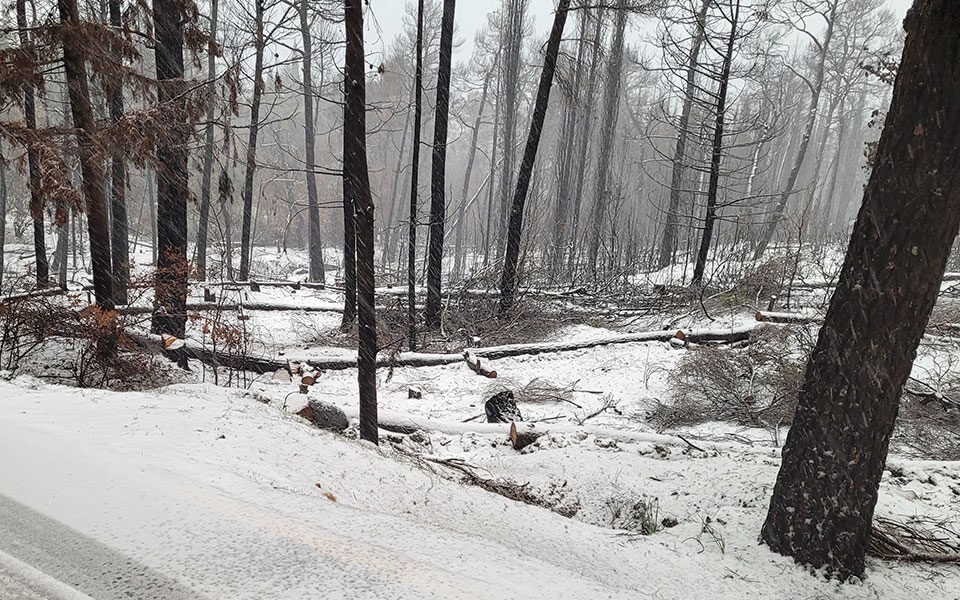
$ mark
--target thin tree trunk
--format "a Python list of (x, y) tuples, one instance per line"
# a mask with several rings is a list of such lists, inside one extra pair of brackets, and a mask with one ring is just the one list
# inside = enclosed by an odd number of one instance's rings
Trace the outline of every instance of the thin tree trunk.
[(151, 264), (157, 264), (157, 248), (158, 244), (157, 235), (156, 195), (155, 184), (155, 175), (153, 169), (148, 169), (146, 173), (146, 201), (148, 208), (148, 213), (150, 231), (151, 247)]
[(444, 0), (440, 45), (431, 176), (431, 213), (429, 233), (426, 316), (425, 323), (428, 328), (438, 328), (441, 323), (441, 285), (445, 216), (446, 155), (452, 54), (452, 47), (455, 7), (455, 0)]
[(513, 182), (516, 141), (516, 127), (520, 81), (521, 55), (523, 40), (523, 27), (528, 0), (507, 0), (506, 5), (505, 23), (501, 35), (506, 37), (501, 46), (505, 55), (502, 90), (503, 96), (502, 154), (500, 192), (498, 211), (496, 246), (496, 257), (498, 261), (502, 256), (502, 250), (507, 229), (508, 210), (507, 195), (514, 189)]
[(63, 29), (63, 58), (72, 117), (77, 139), (79, 159), (81, 167), (93, 275), (95, 300), (98, 306), (105, 311), (112, 311), (114, 307), (113, 284), (111, 266), (110, 239), (102, 162), (98, 156), (95, 137), (97, 129), (91, 105), (83, 50), (84, 38), (78, 34), (80, 25), (77, 0), (58, 0), (58, 10)]
[(303, 51), (304, 121), (307, 195), (308, 199), (308, 234), (309, 278), (310, 282), (325, 282), (325, 276), (320, 222), (318, 194), (315, 169), (315, 138), (312, 73), (312, 37), (309, 25), (307, 0), (300, 0), (299, 12)]
[(723, 152), (723, 141), (727, 97), (731, 68), (736, 41), (740, 7), (740, 2), (737, 0), (736, 6), (732, 8), (730, 19), (731, 27), (719, 82), (719, 89), (717, 94), (716, 117), (712, 146), (710, 171), (703, 229), (697, 259), (691, 284), (696, 287), (702, 286), (704, 274), (716, 220), (716, 210), (719, 188), (720, 169)]
[(411, 180), (410, 190), (407, 256), (407, 304), (408, 347), (411, 352), (416, 350), (416, 244), (418, 203), (419, 169), (421, 138), (423, 67), (423, 24), (424, 0), (418, 0), (416, 54), (416, 69), (414, 89), (414, 113)]
[(830, 46), (833, 36), (837, 13), (840, 0), (832, 0), (823, 42), (820, 44), (818, 60), (811, 89), (811, 98), (806, 125), (795, 160), (784, 189), (775, 208), (774, 213), (765, 228), (754, 254), (754, 260), (758, 260), (762, 257), (774, 234), (783, 216), (785, 208), (794, 190), (809, 147), (817, 117), (817, 113), (825, 80), (826, 62)]
[(207, 272), (207, 257), (213, 162), (215, 123), (215, 108), (216, 90), (214, 82), (216, 78), (216, 68), (215, 55), (219, 0), (211, 0), (210, 32), (207, 53), (207, 108), (204, 138), (204, 152), (202, 170), (200, 208), (197, 241), (197, 262), (196, 266), (197, 276), (200, 281), (206, 280)]
[(704, 0), (696, 16), (695, 31), (690, 50), (687, 69), (684, 95), (680, 118), (678, 125), (677, 140), (672, 163), (671, 186), (662, 241), (657, 266), (661, 269), (671, 264), (676, 253), (678, 242), (679, 210), (682, 192), (686, 157), (686, 147), (688, 139), (691, 113), (696, 92), (696, 78), (699, 65), (699, 56), (705, 36), (705, 25), (706, 15), (711, 0)]
[(244, 281), (249, 279), (252, 245), (251, 237), (253, 214), (253, 192), (256, 163), (257, 142), (260, 125), (260, 108), (264, 86), (262, 78), (263, 74), (263, 56), (265, 43), (264, 36), (264, 0), (255, 0), (255, 37), (254, 41), (255, 51), (254, 81), (250, 123), (246, 153), (246, 163), (243, 193), (243, 214), (241, 240), (241, 256), (239, 278)]
[(619, 0), (616, 11), (616, 21), (610, 54), (607, 65), (605, 94), (603, 99), (600, 150), (593, 207), (590, 222), (590, 229), (588, 247), (587, 265), (593, 279), (597, 279), (598, 259), (600, 240), (605, 228), (610, 164), (612, 157), (614, 142), (614, 130), (618, 119), (625, 26), (626, 26), (626, 0)]
[[(30, 195), (29, 207), (32, 220), (36, 270), (36, 282), (39, 287), (45, 287), (49, 282), (49, 267), (46, 252), (43, 217), (43, 200), (40, 196), (41, 177), (39, 159), (35, 149), (29, 145), (27, 149), (29, 178), (28, 182)], [(16, 0), (17, 23), (20, 45), (32, 58), (35, 53), (32, 42), (29, 37), (29, 30), (26, 15), (25, 0)], [(24, 112), (27, 129), (33, 131), (37, 130), (35, 100), (35, 93), (33, 85), (27, 83), (23, 85), (24, 103)]]
[(3, 293), (3, 282), (5, 263), (5, 242), (6, 226), (7, 204), (7, 179), (6, 181), (7, 170), (6, 160), (2, 154), (2, 147), (0, 147), (0, 293)]
[(539, 144), (548, 105), (562, 35), (571, 0), (559, 0), (555, 14), (553, 26), (548, 41), (529, 134), (517, 180), (517, 186), (511, 210), (506, 252), (500, 290), (499, 314), (503, 315), (512, 308), (517, 289), (517, 270), (523, 224), (524, 207)]
[(344, 132), (344, 184), (354, 201), (356, 226), (357, 280), (359, 315), (359, 337), (358, 370), (360, 427), (360, 438), (378, 445), (377, 389), (376, 384), (377, 350), (377, 338), (374, 291), (374, 209), (368, 173), (366, 142), (364, 50), (362, 0), (345, 0), (346, 49), (345, 54), (346, 96)]
[[(397, 157), (396, 167), (394, 172), (391, 190), (393, 190), (392, 198), (383, 227), (385, 239), (380, 261), (381, 267), (389, 264), (390, 257), (394, 256), (394, 250), (396, 246), (397, 235), (395, 233), (393, 225), (397, 212), (397, 208), (406, 196), (408, 191), (405, 186), (401, 191), (399, 183), (403, 168), (404, 157), (406, 150), (407, 138), (413, 114), (408, 108), (405, 116), (401, 139), (401, 145)], [(409, 104), (413, 104), (415, 91), (412, 85), (411, 90)]]
[(185, 335), (186, 321), (186, 302), (189, 270), (187, 258), (188, 132), (186, 121), (186, 108), (183, 93), (184, 62), (183, 57), (183, 20), (177, 0), (153, 0), (153, 17), (156, 42), (155, 49), (159, 104), (176, 113), (176, 121), (161, 141), (157, 151), (157, 231), (158, 245), (154, 308), (152, 327), (153, 333), (165, 333), (181, 338)]
[(866, 189), (840, 277), (807, 369), (761, 538), (772, 550), (795, 558), (798, 562), (828, 569), (841, 579), (862, 575), (874, 511), (901, 394), (937, 296), (944, 271), (960, 222), (960, 172), (954, 167), (960, 142), (960, 22), (960, 6), (952, 0), (919, 0), (905, 19), (907, 37), (891, 105), (878, 148), (876, 165)]

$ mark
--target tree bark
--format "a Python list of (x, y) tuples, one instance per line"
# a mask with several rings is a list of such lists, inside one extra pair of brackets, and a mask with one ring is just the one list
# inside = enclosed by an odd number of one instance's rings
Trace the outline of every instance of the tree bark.
[[(32, 220), (36, 270), (36, 280), (38, 287), (45, 287), (49, 282), (49, 265), (46, 252), (43, 217), (43, 200), (40, 195), (41, 177), (39, 159), (35, 149), (31, 146), (27, 148), (30, 198), (29, 205)], [(29, 29), (26, 17), (26, 11), (25, 0), (16, 0), (17, 22), (20, 45), (32, 60), (36, 54), (29, 36)], [(28, 83), (23, 86), (24, 102), (24, 112), (27, 129), (34, 132), (37, 128), (34, 86)]]
[(315, 168), (315, 148), (316, 138), (314, 122), (314, 93), (312, 81), (312, 37), (309, 25), (307, 0), (300, 0), (299, 13), (303, 50), (304, 123), (305, 139), (306, 177), (308, 204), (308, 234), (309, 278), (311, 282), (324, 282), (325, 278), (318, 195)]
[(153, 0), (153, 15), (155, 38), (155, 56), (159, 104), (176, 113), (174, 124), (160, 142), (157, 152), (157, 263), (152, 331), (183, 338), (186, 326), (186, 303), (189, 269), (187, 258), (188, 138), (185, 99), (183, 95), (184, 60), (183, 55), (183, 18), (177, 0)]
[(209, 40), (207, 54), (207, 108), (204, 138), (204, 153), (202, 169), (200, 208), (197, 241), (197, 262), (196, 266), (197, 276), (200, 281), (206, 280), (207, 272), (207, 256), (212, 180), (215, 124), (215, 102), (216, 94), (215, 90), (216, 68), (215, 55), (219, 0), (211, 0), (211, 10)]
[(423, 28), (424, 0), (418, 0), (416, 52), (416, 69), (414, 89), (414, 113), (411, 180), (410, 189), (407, 255), (407, 303), (408, 347), (410, 351), (416, 351), (416, 247), (419, 181), (419, 169), (421, 137), (423, 68)]
[[(127, 289), (130, 278), (129, 237), (127, 211), (125, 194), (126, 188), (126, 172), (125, 157), (122, 148), (118, 145), (111, 157), (111, 251), (114, 301), (115, 305), (126, 305), (128, 301)], [(122, 77), (120, 71), (122, 64), (122, 57), (119, 49), (114, 49), (113, 56), (117, 73), (110, 77), (109, 90), (109, 107), (111, 123), (117, 124), (123, 117), (124, 111)], [(109, 0), (110, 25), (119, 31), (121, 27), (121, 0)]]
[(547, 47), (528, 138), (517, 179), (517, 185), (510, 214), (507, 242), (500, 288), (500, 300), (498, 310), (500, 315), (507, 313), (513, 306), (517, 288), (517, 272), (525, 204), (548, 105), (562, 35), (571, 0), (559, 0)]
[(514, 172), (518, 102), (520, 87), (521, 53), (523, 42), (523, 27), (528, 0), (506, 0), (505, 5), (504, 25), (501, 29), (501, 35), (504, 39), (501, 45), (504, 55), (503, 78), (501, 88), (504, 106), (501, 113), (503, 117), (501, 132), (502, 136), (500, 194), (496, 227), (496, 257), (498, 261), (502, 256), (503, 241), (507, 233), (508, 207), (506, 197), (514, 187)]
[(428, 328), (438, 328), (441, 323), (441, 282), (446, 206), (445, 208), (446, 157), (452, 52), (455, 5), (455, 0), (444, 0), (441, 32), (434, 132), (431, 177), (431, 215), (430, 219), (427, 282), (427, 295), (425, 323)]
[(960, 142), (960, 18), (960, 5), (951, 0), (919, 0), (905, 19), (906, 43), (890, 109), (877, 151), (877, 163), (864, 194), (840, 278), (805, 374), (795, 418), (783, 451), (783, 460), (760, 538), (776, 552), (794, 557), (798, 562), (828, 568), (841, 579), (862, 575), (875, 505), (900, 396), (936, 298), (960, 220), (960, 174), (954, 166)]
[(719, 188), (720, 168), (723, 154), (726, 105), (730, 75), (738, 28), (740, 5), (738, 0), (736, 6), (732, 8), (730, 16), (731, 29), (721, 71), (717, 98), (714, 133), (711, 156), (711, 162), (703, 229), (697, 259), (691, 284), (696, 287), (702, 286), (707, 260), (716, 220), (716, 210)]
[(249, 279), (252, 245), (251, 235), (253, 215), (253, 192), (256, 163), (257, 142), (260, 125), (260, 108), (264, 86), (262, 78), (263, 74), (263, 56), (265, 44), (264, 35), (264, 0), (255, 0), (255, 36), (254, 40), (255, 52), (255, 60), (253, 80), (253, 91), (250, 122), (246, 152), (246, 162), (243, 193), (243, 213), (241, 239), (241, 257), (239, 273), (239, 279), (244, 280)]
[(356, 245), (359, 336), (358, 371), (360, 421), (360, 438), (378, 444), (376, 371), (377, 365), (377, 337), (375, 307), (374, 252), (374, 209), (368, 173), (366, 141), (366, 112), (362, 0), (345, 0), (345, 17), (346, 49), (345, 53), (346, 97), (343, 147), (344, 185), (353, 200), (356, 224)]
[(657, 266), (662, 269), (671, 264), (676, 253), (678, 243), (679, 211), (682, 193), (686, 156), (686, 148), (689, 134), (690, 120), (696, 89), (696, 78), (699, 65), (699, 57), (705, 36), (705, 25), (706, 15), (711, 0), (704, 0), (696, 17), (695, 30), (690, 49), (687, 69), (683, 102), (677, 133), (677, 140), (672, 163), (671, 185), (662, 241)]
[(63, 29), (63, 57), (72, 118), (77, 140), (82, 177), (82, 186), (85, 203), (96, 303), (102, 310), (111, 311), (114, 307), (113, 284), (111, 264), (110, 238), (102, 162), (98, 156), (95, 137), (97, 129), (91, 105), (83, 48), (85, 41), (81, 34), (77, 0), (58, 0), (58, 10)]
[(2, 293), (5, 262), (4, 260), (5, 256), (4, 252), (5, 244), (6, 225), (7, 203), (7, 167), (6, 160), (2, 154), (2, 148), (0, 148), (0, 293)]

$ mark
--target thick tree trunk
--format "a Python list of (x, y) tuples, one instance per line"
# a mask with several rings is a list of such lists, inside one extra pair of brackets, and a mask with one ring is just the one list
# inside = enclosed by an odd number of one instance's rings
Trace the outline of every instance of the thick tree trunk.
[(626, 0), (619, 0), (616, 11), (615, 26), (610, 54), (607, 65), (605, 90), (602, 109), (602, 120), (600, 136), (600, 150), (590, 225), (587, 261), (587, 267), (594, 281), (598, 278), (598, 257), (601, 237), (605, 232), (605, 227), (609, 190), (609, 175), (614, 143), (614, 130), (618, 119), (622, 70), (624, 35), (626, 25), (627, 7)]
[[(33, 222), (33, 232), (36, 272), (36, 280), (38, 287), (45, 287), (49, 282), (49, 265), (46, 252), (43, 217), (43, 200), (39, 194), (41, 177), (39, 159), (35, 149), (31, 146), (27, 148), (29, 178), (28, 182), (30, 197), (29, 205), (31, 217)], [(33, 58), (35, 51), (29, 36), (30, 31), (26, 17), (26, 7), (25, 0), (17, 0), (16, 4), (17, 22), (21, 47)], [(23, 85), (24, 103), (24, 112), (27, 129), (33, 131), (37, 128), (36, 118), (35, 93), (33, 85), (27, 83)]]
[(761, 539), (774, 550), (806, 564), (826, 567), (842, 578), (861, 575), (880, 483), (901, 392), (912, 366), (917, 347), (937, 297), (949, 253), (960, 224), (960, 172), (955, 167), (960, 134), (960, 5), (952, 0), (918, 0), (905, 20), (906, 43), (892, 102), (878, 148), (877, 163), (864, 194), (840, 278), (808, 366)]
[(378, 444), (376, 371), (377, 363), (377, 337), (375, 307), (374, 252), (374, 209), (368, 173), (366, 141), (366, 111), (363, 24), (363, 4), (361, 0), (345, 0), (345, 18), (346, 46), (345, 55), (346, 97), (343, 148), (344, 184), (353, 200), (356, 224), (356, 245), (359, 336), (358, 371), (360, 421), (360, 438)]
[(408, 347), (410, 351), (416, 350), (416, 248), (419, 180), (419, 169), (421, 137), (423, 68), (423, 24), (424, 0), (418, 0), (416, 54), (416, 70), (414, 88), (414, 113), (411, 179), (410, 189), (407, 254), (407, 335)]
[(91, 106), (83, 47), (86, 42), (81, 33), (77, 0), (58, 0), (58, 10), (63, 29), (63, 57), (71, 112), (77, 140), (82, 177), (82, 186), (85, 203), (96, 304), (103, 310), (109, 311), (114, 309), (113, 284), (111, 265), (110, 238), (102, 161), (98, 156), (95, 137), (97, 128)]
[(450, 81), (455, 5), (455, 0), (444, 0), (444, 7), (442, 19), (435, 118), (431, 176), (431, 204), (427, 280), (427, 295), (425, 323), (428, 328), (438, 328), (441, 323), (441, 285), (446, 206), (445, 188), (446, 176), (446, 155), (450, 91)]
[(817, 113), (824, 85), (827, 58), (833, 37), (840, 0), (828, 0), (832, 3), (826, 17), (826, 29), (823, 40), (819, 45), (818, 60), (811, 88), (811, 98), (805, 128), (796, 157), (784, 188), (773, 213), (764, 230), (754, 254), (754, 260), (759, 260), (765, 252), (783, 216), (787, 204), (794, 190), (809, 147), (810, 142), (817, 119)]
[(255, 6), (255, 37), (254, 41), (255, 53), (255, 60), (253, 80), (253, 92), (251, 108), (250, 124), (246, 154), (246, 162), (243, 193), (243, 213), (241, 239), (241, 255), (239, 275), (240, 280), (249, 280), (252, 246), (251, 234), (253, 223), (253, 191), (256, 166), (257, 143), (260, 124), (260, 108), (264, 86), (263, 77), (263, 56), (265, 44), (264, 33), (264, 0), (254, 0)]
[(692, 109), (697, 90), (696, 81), (699, 64), (699, 57), (705, 36), (705, 24), (706, 16), (711, 0), (704, 0), (696, 17), (694, 35), (691, 44), (688, 61), (683, 102), (677, 132), (677, 140), (672, 163), (670, 195), (666, 212), (663, 236), (657, 266), (662, 269), (671, 264), (676, 253), (678, 244), (679, 211), (683, 187), (687, 145)]
[[(129, 239), (127, 211), (125, 194), (126, 188), (126, 169), (124, 152), (118, 145), (111, 158), (111, 252), (114, 301), (115, 305), (126, 305), (128, 301), (127, 289), (130, 277)], [(113, 55), (118, 71), (111, 79), (109, 87), (109, 107), (111, 123), (117, 124), (123, 117), (124, 111), (122, 78), (119, 72), (122, 62), (122, 57), (119, 49), (114, 49)], [(121, 28), (121, 0), (109, 0), (110, 25), (117, 29)]]
[(702, 285), (707, 260), (716, 220), (716, 212), (719, 187), (720, 168), (723, 154), (726, 105), (732, 61), (737, 37), (740, 6), (738, 1), (729, 16), (731, 28), (721, 71), (717, 98), (714, 133), (711, 156), (711, 162), (703, 229), (692, 281), (692, 285), (698, 287)]
[(325, 282), (325, 277), (318, 197), (315, 169), (315, 143), (314, 108), (313, 104), (314, 94), (312, 79), (312, 38), (308, 16), (308, 0), (300, 0), (299, 12), (301, 33), (303, 45), (304, 126), (305, 136), (306, 177), (308, 204), (308, 234), (309, 278), (310, 282)]
[(210, 207), (212, 191), (212, 180), (215, 126), (215, 102), (216, 94), (215, 90), (216, 68), (215, 55), (219, 0), (211, 0), (211, 10), (209, 40), (207, 52), (207, 109), (204, 136), (204, 152), (202, 170), (200, 208), (198, 225), (197, 244), (197, 261), (196, 266), (197, 276), (200, 281), (206, 280), (207, 272), (207, 257)]
[(153, 0), (153, 15), (155, 38), (155, 57), (158, 86), (158, 102), (177, 115), (174, 124), (160, 142), (157, 152), (157, 232), (158, 244), (154, 307), (152, 331), (183, 338), (186, 325), (186, 303), (189, 269), (187, 258), (188, 138), (189, 134), (184, 96), (183, 19), (177, 0)]
[(517, 179), (517, 186), (511, 209), (503, 271), (500, 288), (499, 314), (503, 315), (512, 308), (517, 288), (517, 271), (523, 224), (524, 208), (548, 105), (563, 31), (571, 0), (559, 0), (555, 14), (553, 26), (548, 41), (528, 138)]

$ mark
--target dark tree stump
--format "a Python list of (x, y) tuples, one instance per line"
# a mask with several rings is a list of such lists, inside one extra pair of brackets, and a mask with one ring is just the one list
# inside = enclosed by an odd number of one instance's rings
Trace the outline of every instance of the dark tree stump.
[(486, 401), (485, 406), (485, 411), (488, 423), (508, 423), (518, 421), (522, 421), (522, 417), (518, 408), (512, 391), (507, 390), (496, 394)]

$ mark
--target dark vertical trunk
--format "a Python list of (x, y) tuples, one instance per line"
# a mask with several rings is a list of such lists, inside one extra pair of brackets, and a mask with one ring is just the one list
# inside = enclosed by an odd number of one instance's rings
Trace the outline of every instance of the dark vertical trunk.
[[(118, 146), (111, 158), (111, 257), (112, 261), (114, 304), (119, 305), (126, 305), (128, 301), (127, 289), (130, 277), (128, 220), (125, 195), (126, 187), (126, 171), (125, 158), (122, 149)], [(122, 78), (119, 71), (123, 61), (119, 49), (115, 49), (113, 55), (118, 71), (108, 85), (110, 118), (112, 123), (117, 123), (123, 118), (124, 110)], [(118, 29), (122, 26), (120, 0), (109, 0), (110, 25)]]
[(599, 157), (593, 207), (590, 223), (587, 263), (591, 276), (596, 280), (598, 267), (598, 258), (601, 236), (604, 235), (609, 191), (609, 173), (614, 143), (614, 131), (617, 122), (620, 97), (622, 62), (627, 10), (626, 0), (619, 0), (616, 11), (616, 19), (610, 55), (607, 64), (605, 93), (603, 99)]
[(504, 264), (500, 288), (499, 314), (504, 314), (512, 308), (517, 289), (517, 272), (523, 221), (524, 207), (539, 144), (547, 109), (562, 35), (571, 0), (559, 0), (546, 51), (528, 138), (517, 179), (517, 186), (511, 210)]
[(108, 311), (114, 308), (111, 262), (110, 239), (102, 162), (97, 155), (96, 126), (91, 105), (83, 51), (84, 38), (79, 33), (79, 13), (76, 0), (58, 0), (58, 10), (63, 29), (63, 57), (72, 117), (77, 140), (82, 177), (82, 186), (85, 203), (96, 304), (102, 309)]
[(196, 268), (198, 280), (205, 281), (207, 274), (207, 257), (213, 162), (214, 142), (216, 85), (215, 87), (216, 72), (215, 55), (219, 0), (211, 0), (211, 10), (209, 40), (207, 54), (207, 109), (204, 136), (204, 152), (202, 170), (200, 208), (197, 239), (197, 261)]
[(223, 222), (224, 232), (223, 247), (223, 257), (226, 276), (230, 281), (234, 281), (233, 256), (232, 219), (229, 208), (232, 204), (233, 200), (233, 185), (226, 165), (221, 172), (218, 184), (218, 191), (221, 219)]
[(5, 244), (7, 205), (6, 161), (2, 154), (2, 148), (0, 148), (0, 294), (2, 294), (3, 288), (3, 281), (5, 264), (4, 260), (5, 256), (4, 252)]
[(263, 56), (265, 43), (264, 36), (264, 0), (255, 0), (255, 37), (254, 41), (255, 51), (255, 57), (253, 93), (251, 107), (250, 125), (246, 153), (246, 163), (243, 193), (243, 212), (241, 242), (241, 256), (239, 278), (244, 281), (249, 279), (252, 245), (251, 235), (253, 215), (253, 192), (256, 163), (257, 142), (260, 125), (260, 108), (264, 86), (263, 77)]
[(146, 202), (148, 207), (148, 211), (151, 245), (151, 264), (157, 264), (157, 228), (156, 205), (155, 175), (153, 170), (148, 170), (146, 174)]
[[(492, 146), (490, 156), (490, 184), (488, 190), (486, 222), (483, 232), (483, 244), (484, 250), (483, 267), (486, 268), (489, 264), (492, 242), (491, 237), (494, 225), (494, 215), (497, 209), (496, 196), (496, 187), (494, 177), (500, 153), (499, 143), (501, 128), (501, 105), (500, 101), (495, 101), (492, 138)], [(496, 99), (500, 98), (502, 94), (501, 89), (503, 82), (502, 76), (498, 75)], [(497, 50), (499, 56), (503, 46), (501, 41), (501, 48)], [(496, 63), (494, 68), (501, 69)]]
[(809, 147), (817, 117), (817, 113), (824, 85), (827, 58), (834, 31), (837, 13), (840, 0), (833, 0), (827, 18), (827, 25), (823, 40), (820, 44), (816, 68), (811, 86), (811, 99), (806, 124), (798, 151), (784, 189), (779, 199), (772, 216), (765, 228), (754, 254), (754, 260), (759, 260), (763, 255), (782, 219), (785, 208), (794, 190)]
[(306, 176), (308, 203), (308, 235), (309, 277), (311, 282), (325, 282), (322, 240), (320, 224), (319, 205), (315, 168), (315, 143), (314, 108), (313, 104), (314, 94), (312, 79), (312, 36), (309, 25), (307, 0), (300, 0), (299, 12), (303, 51), (304, 118), (305, 143)]
[(907, 38), (891, 105), (879, 144), (876, 166), (866, 188), (841, 273), (805, 377), (761, 539), (776, 552), (794, 557), (799, 562), (829, 569), (842, 579), (862, 574), (880, 482), (902, 390), (936, 299), (949, 253), (960, 224), (960, 173), (955, 167), (955, 149), (960, 146), (960, 23), (960, 5), (952, 0), (918, 0), (906, 19)]
[[(27, 148), (30, 198), (29, 205), (32, 220), (36, 270), (36, 279), (38, 287), (43, 287), (48, 284), (49, 274), (49, 267), (46, 251), (43, 218), (43, 201), (39, 194), (41, 177), (39, 159), (35, 149), (31, 146)], [(17, 20), (20, 44), (24, 51), (32, 57), (35, 52), (31, 41), (26, 16), (25, 0), (17, 0), (16, 4)], [(32, 131), (37, 129), (34, 87), (28, 83), (23, 86), (24, 104), (24, 112), (27, 129)]]
[[(352, 189), (347, 180), (346, 168), (344, 164), (343, 185), (343, 200), (344, 234), (343, 257), (344, 286), (345, 292), (344, 309), (341, 327), (346, 328), (356, 320), (357, 314), (357, 276), (356, 233), (354, 216), (356, 200)], [(344, 123), (348, 123), (350, 116), (347, 104), (349, 98), (346, 91), (350, 84), (349, 76), (345, 76), (344, 85), (345, 94), (344, 113)], [(344, 138), (343, 156), (347, 156), (346, 138)]]
[(658, 267), (663, 268), (671, 264), (676, 252), (678, 243), (679, 210), (682, 192), (686, 157), (686, 149), (689, 133), (690, 120), (696, 89), (696, 79), (699, 66), (699, 57), (705, 34), (705, 19), (711, 0), (704, 0), (696, 17), (694, 36), (691, 42), (682, 108), (677, 130), (677, 140), (672, 163), (672, 169), (670, 195), (665, 216), (665, 223), (658, 261)]
[(455, 0), (444, 0), (440, 45), (431, 175), (431, 211), (429, 233), (426, 316), (425, 320), (427, 328), (436, 328), (440, 326), (441, 318), (441, 285), (445, 216), (446, 149), (447, 143), (450, 80), (452, 56), (452, 46), (455, 6)]
[(189, 269), (187, 260), (188, 130), (184, 95), (183, 18), (177, 0), (153, 0), (153, 15), (155, 38), (155, 57), (158, 86), (158, 102), (176, 115), (175, 121), (160, 142), (157, 152), (157, 262), (152, 330), (156, 333), (165, 333), (179, 337), (185, 336), (186, 316), (186, 303)]
[[(478, 147), (478, 138), (490, 82), (495, 69), (495, 67), (489, 71), (484, 80), (478, 109), (472, 131), (470, 149), (467, 160), (461, 197), (461, 201), (458, 212), (455, 230), (454, 273), (460, 273), (464, 265), (463, 248), (463, 225), (466, 215), (466, 206), (468, 199), (470, 182)], [(495, 64), (498, 59), (495, 56)]]
[(719, 186), (720, 170), (724, 146), (724, 131), (727, 95), (732, 62), (737, 35), (740, 6), (739, 0), (737, 1), (729, 16), (731, 28), (721, 70), (717, 99), (714, 132), (705, 213), (699, 249), (691, 283), (695, 286), (702, 286), (703, 279), (716, 221), (716, 215)]
[(501, 89), (503, 96), (503, 121), (501, 129), (502, 139), (502, 157), (498, 204), (498, 211), (496, 247), (498, 261), (502, 256), (507, 225), (509, 205), (507, 201), (508, 195), (513, 191), (516, 143), (516, 125), (519, 108), (521, 53), (523, 42), (523, 26), (525, 18), (527, 0), (507, 0), (505, 4), (504, 27), (500, 30), (504, 40), (501, 45), (504, 58), (503, 79)]
[[(395, 231), (400, 229), (393, 227), (398, 207), (407, 196), (407, 179), (401, 190), (400, 181), (404, 164), (408, 133), (410, 129), (410, 124), (413, 115), (408, 105), (404, 121), (401, 138), (401, 144), (398, 154), (391, 187), (392, 193), (392, 198), (385, 221), (381, 225), (385, 238), (380, 260), (381, 266), (386, 266), (395, 254), (397, 236)], [(415, 88), (411, 86), (409, 104), (414, 104)]]
[(407, 280), (408, 288), (407, 301), (408, 347), (410, 351), (416, 351), (416, 245), (418, 202), (419, 168), (421, 137), (423, 69), (423, 24), (424, 0), (418, 0), (416, 54), (416, 68), (414, 88), (414, 113), (411, 180), (410, 190), (407, 256)]
[(356, 225), (356, 242), (359, 337), (358, 370), (360, 425), (360, 438), (378, 444), (377, 388), (376, 378), (377, 339), (374, 288), (374, 208), (370, 187), (367, 160), (365, 114), (365, 86), (362, 0), (345, 0), (346, 49), (345, 53), (346, 97), (344, 133), (344, 184), (349, 190), (354, 202)]

